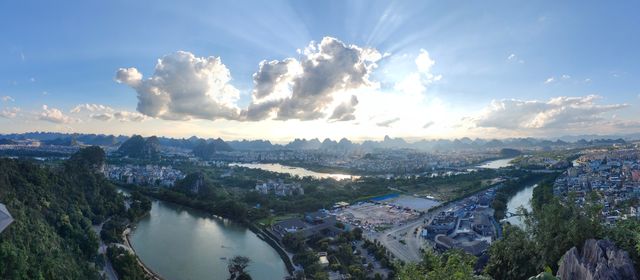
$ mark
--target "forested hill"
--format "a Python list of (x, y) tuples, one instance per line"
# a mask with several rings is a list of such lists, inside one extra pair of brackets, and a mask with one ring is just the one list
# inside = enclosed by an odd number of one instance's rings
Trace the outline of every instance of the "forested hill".
[(0, 202), (5, 204), (15, 220), (4, 232), (0, 233), (0, 279), (100, 279), (95, 265), (100, 238), (91, 230), (92, 224), (100, 224), (105, 217), (124, 212), (123, 198), (117, 194), (115, 187), (94, 171), (102, 165), (104, 153), (100, 148), (92, 147), (80, 151), (62, 165), (57, 167), (45, 167), (25, 161), (8, 159), (0, 159)]

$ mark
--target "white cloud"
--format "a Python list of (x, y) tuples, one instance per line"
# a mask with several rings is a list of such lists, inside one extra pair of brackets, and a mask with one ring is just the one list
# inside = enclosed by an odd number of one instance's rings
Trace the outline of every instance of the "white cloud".
[(546, 79), (544, 83), (544, 84), (548, 84), (552, 83), (556, 81), (555, 77), (550, 77)]
[(109, 113), (95, 113), (97, 114), (92, 114), (89, 116), (93, 119), (104, 121), (108, 121), (112, 119), (113, 119), (113, 114)]
[(123, 122), (138, 122), (146, 120), (148, 118), (142, 114), (137, 112), (119, 111), (112, 108), (108, 106), (99, 104), (80, 104), (73, 108), (70, 112), (75, 114), (79, 114), (85, 112), (91, 113), (88, 116), (93, 119), (103, 121), (117, 120)]
[(11, 119), (11, 118), (15, 118), (20, 111), (20, 109), (16, 107), (11, 108), (3, 109), (4, 110), (0, 111), (0, 117)]
[(429, 74), (431, 73), (431, 69), (435, 63), (435, 61), (431, 59), (430, 55), (429, 54), (427, 50), (421, 49), (419, 55), (416, 57), (415, 62), (417, 66), (419, 72), (425, 74)]
[(100, 111), (113, 111), (113, 109), (107, 106), (98, 104), (80, 104), (69, 111), (72, 113), (78, 113), (84, 110), (91, 112)]
[(571, 76), (566, 74), (563, 74), (561, 77), (562, 80), (567, 80), (571, 78)]
[(356, 96), (354, 94), (350, 100), (339, 105), (334, 109), (332, 114), (329, 118), (329, 120), (342, 121), (348, 121), (355, 120), (355, 116), (354, 114), (356, 109), (355, 107), (359, 102)]
[(116, 81), (130, 86), (135, 89), (138, 95), (138, 101), (137, 110), (144, 115), (170, 120), (206, 119), (210, 120), (221, 119), (238, 119), (239, 111), (235, 104), (239, 96), (238, 90), (230, 84), (231, 76), (229, 71), (219, 57), (195, 57), (192, 53), (180, 51), (160, 58), (156, 64), (154, 74), (145, 80), (136, 68), (122, 68), (117, 71)]
[(38, 119), (55, 123), (64, 124), (73, 123), (71, 122), (76, 122), (77, 120), (64, 114), (63, 112), (58, 109), (54, 108), (50, 108), (46, 105), (42, 105), (42, 112), (39, 114)]
[(384, 127), (389, 127), (393, 124), (399, 121), (401, 119), (399, 118), (394, 118), (386, 120), (376, 123), (377, 126)]
[(4, 96), (0, 97), (0, 99), (4, 102), (11, 102), (9, 101), (13, 102), (16, 100), (10, 96)]
[(552, 98), (546, 101), (530, 100), (519, 100), (515, 99), (495, 100), (477, 116), (469, 120), (477, 127), (489, 127), (501, 129), (543, 129), (552, 128), (561, 129), (565, 128), (588, 127), (603, 120), (602, 113), (618, 110), (629, 106), (625, 104), (598, 105), (596, 102), (600, 97), (593, 95), (579, 97), (558, 97)]
[(429, 55), (428, 51), (421, 49), (414, 62), (417, 68), (417, 72), (409, 73), (406, 77), (395, 84), (394, 89), (406, 93), (415, 94), (424, 93), (429, 85), (442, 79), (442, 75), (435, 75), (431, 72), (432, 68), (435, 64), (435, 61)]
[(395, 84), (394, 89), (406, 93), (420, 93), (425, 92), (427, 88), (421, 77), (420, 73), (412, 73), (408, 75), (407, 74), (406, 78)]
[(508, 61), (513, 62), (522, 63), (520, 64), (524, 63), (524, 60), (520, 59), (519, 58), (516, 54), (512, 53), (507, 57), (507, 59)]
[(261, 62), (259, 71), (253, 75), (255, 88), (253, 92), (252, 101), (248, 108), (242, 112), (242, 119), (255, 121), (274, 117), (279, 120), (287, 120), (291, 119), (308, 120), (320, 119), (330, 115), (329, 119), (336, 120), (353, 120), (353, 113), (343, 116), (335, 113), (353, 112), (358, 100), (347, 93), (351, 90), (379, 87), (378, 83), (369, 80), (370, 73), (377, 67), (376, 63), (383, 57), (377, 50), (362, 48), (355, 45), (348, 45), (334, 38), (326, 37), (319, 43), (311, 42), (305, 49), (298, 52), (303, 56), (298, 60), (291, 57), (281, 61)]
[(117, 111), (113, 113), (113, 118), (119, 121), (124, 122), (140, 122), (146, 120), (147, 118), (146, 116), (142, 114), (137, 112), (121, 111)]
[(425, 129), (427, 129), (433, 126), (434, 124), (435, 126), (435, 122), (431, 121), (430, 121), (426, 123), (425, 123), (422, 128)]

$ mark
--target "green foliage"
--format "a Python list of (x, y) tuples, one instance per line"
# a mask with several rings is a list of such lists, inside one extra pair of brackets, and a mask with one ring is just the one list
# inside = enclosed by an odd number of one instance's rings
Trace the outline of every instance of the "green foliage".
[(122, 237), (122, 233), (125, 229), (127, 224), (127, 220), (119, 216), (115, 216), (110, 219), (104, 223), (100, 235), (101, 239), (107, 244), (112, 243), (122, 243), (123, 241)]
[(127, 140), (118, 148), (117, 152), (123, 156), (127, 156), (131, 158), (148, 159), (155, 159), (159, 158), (159, 141), (156, 136), (152, 136), (146, 139), (139, 135), (134, 135)]
[(0, 159), (0, 198), (12, 214), (15, 220), (0, 236), (0, 279), (97, 279), (98, 275), (94, 265), (100, 240), (92, 229), (92, 224), (102, 222), (103, 218), (124, 212), (123, 198), (116, 192), (115, 187), (109, 183), (100, 175), (95, 174), (89, 167), (100, 164), (102, 153), (94, 148), (88, 148), (73, 156), (62, 169), (53, 170), (24, 161), (5, 159)]
[(120, 279), (135, 280), (144, 280), (148, 279), (145, 273), (142, 269), (137, 262), (136, 256), (132, 254), (126, 250), (118, 246), (112, 245), (107, 248), (107, 256), (113, 265)]
[(458, 280), (477, 279), (473, 271), (473, 267), (476, 261), (475, 257), (458, 250), (450, 250), (441, 255), (437, 255), (431, 251), (425, 252), (422, 262), (418, 264), (410, 263), (403, 265), (399, 270), (397, 277), (398, 280), (446, 280)]
[(128, 199), (129, 201), (129, 208), (127, 211), (127, 216), (130, 221), (134, 221), (147, 214), (151, 209), (151, 202), (148, 198), (144, 196), (138, 191), (133, 191)]
[(489, 250), (490, 259), (484, 271), (496, 280), (525, 279), (539, 272), (542, 266), (541, 260), (534, 242), (528, 238), (525, 232), (516, 226), (505, 225), (503, 239), (493, 242)]
[(66, 163), (68, 167), (73, 169), (82, 168), (88, 168), (91, 170), (95, 171), (99, 168), (104, 165), (105, 159), (105, 153), (100, 147), (96, 146), (92, 146), (79, 150), (78, 152), (71, 156), (70, 160)]
[(305, 247), (304, 238), (301, 234), (297, 233), (296, 234), (288, 233), (282, 238), (282, 240), (281, 241), (285, 248), (291, 252), (297, 253), (300, 252), (304, 251)]
[(230, 275), (229, 280), (248, 280), (252, 279), (246, 270), (249, 265), (251, 261), (248, 257), (240, 256), (234, 256), (228, 263), (228, 270)]
[(617, 222), (615, 226), (607, 230), (607, 237), (611, 240), (620, 248), (628, 252), (634, 263), (636, 271), (640, 271), (640, 221), (628, 219), (629, 220), (625, 220)]
[[(539, 188), (534, 189), (534, 196), (532, 201), (536, 201), (537, 205), (534, 204), (534, 211), (526, 216), (525, 221), (528, 232), (535, 242), (542, 260), (544, 264), (549, 266), (555, 271), (558, 267), (557, 263), (565, 252), (574, 246), (581, 247), (586, 240), (592, 238), (599, 239), (604, 237), (604, 229), (601, 223), (602, 219), (600, 215), (601, 205), (594, 203), (586, 202), (584, 208), (579, 207), (574, 203), (575, 199), (571, 194), (567, 199), (567, 202), (562, 202), (557, 198), (545, 194), (545, 190), (549, 189), (548, 185), (544, 184), (541, 192), (535, 192)], [(543, 198), (535, 197), (542, 194)]]

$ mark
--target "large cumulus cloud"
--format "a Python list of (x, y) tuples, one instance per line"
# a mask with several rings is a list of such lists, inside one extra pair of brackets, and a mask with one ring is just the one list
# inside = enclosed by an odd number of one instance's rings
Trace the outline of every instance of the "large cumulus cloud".
[(477, 127), (482, 127), (504, 129), (557, 129), (570, 128), (583, 125), (588, 126), (596, 124), (604, 119), (603, 114), (607, 112), (618, 110), (627, 107), (627, 104), (617, 104), (601, 105), (596, 103), (600, 96), (591, 95), (579, 97), (558, 97), (552, 98), (546, 101), (509, 99), (496, 101), (495, 99), (481, 114), (469, 120)]
[[(277, 119), (284, 120), (291, 119), (312, 120), (326, 117), (330, 106), (348, 90), (369, 87), (376, 87), (377, 83), (370, 81), (369, 76), (376, 67), (376, 62), (382, 58), (379, 51), (346, 44), (334, 38), (326, 37), (319, 43), (312, 42), (303, 52), (300, 61), (290, 58), (286, 60), (267, 63), (261, 63), (261, 67), (254, 77), (255, 90), (252, 103), (244, 113), (252, 120), (264, 119), (274, 113)], [(358, 104), (356, 97), (347, 95), (345, 101), (333, 108), (330, 120), (354, 120), (352, 108)], [(267, 77), (270, 79), (256, 79)], [(265, 89), (271, 90), (266, 93)]]
[(242, 110), (236, 106), (240, 93), (231, 83), (231, 77), (228, 69), (218, 57), (197, 57), (190, 53), (181, 51), (163, 57), (159, 59), (152, 77), (146, 78), (135, 68), (120, 68), (116, 74), (116, 81), (128, 85), (137, 91), (138, 99), (137, 111), (147, 116), (171, 120), (206, 119), (210, 120), (223, 119), (245, 121), (257, 121), (267, 119), (287, 120), (291, 119), (310, 120), (325, 118), (331, 121), (346, 121), (355, 119), (354, 111), (358, 101), (348, 90), (379, 86), (368, 78), (382, 56), (375, 50), (346, 44), (334, 38), (325, 37), (319, 43), (311, 42), (307, 48), (300, 52), (300, 57), (261, 62), (257, 71), (253, 76), (254, 87), (251, 93), (251, 103)]
[[(319, 43), (312, 42), (303, 52), (300, 60), (290, 58), (282, 61), (262, 62), (259, 70), (254, 76), (255, 89), (252, 96), (253, 100), (247, 110), (243, 111), (243, 115), (250, 120), (258, 120), (267, 118), (274, 114), (276, 119), (285, 120), (289, 119), (310, 120), (323, 118), (330, 114), (330, 120), (354, 120), (353, 107), (357, 105), (357, 99), (349, 95), (344, 96), (348, 90), (370, 87), (378, 87), (377, 83), (369, 80), (371, 72), (377, 66), (376, 62), (382, 58), (379, 51), (346, 44), (334, 38), (326, 37)], [(344, 101), (336, 105), (334, 101), (339, 99)], [(331, 110), (330, 106), (337, 106)]]
[(116, 81), (131, 86), (138, 93), (138, 101), (137, 110), (144, 115), (169, 120), (187, 120), (195, 118), (213, 120), (221, 118), (228, 119), (238, 119), (239, 111), (235, 104), (239, 96), (238, 90), (230, 84), (231, 76), (229, 71), (219, 57), (196, 57), (191, 53), (180, 51), (166, 56), (158, 60), (153, 75), (145, 79), (136, 68), (122, 68), (117, 71)]

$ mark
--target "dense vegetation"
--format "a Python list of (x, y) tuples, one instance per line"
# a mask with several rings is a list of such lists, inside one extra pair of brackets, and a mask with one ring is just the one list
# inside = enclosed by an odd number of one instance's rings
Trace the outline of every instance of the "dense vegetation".
[(606, 227), (602, 224), (601, 209), (602, 205), (596, 202), (598, 194), (594, 192), (587, 194), (585, 207), (579, 207), (574, 203), (575, 199), (571, 194), (566, 201), (562, 201), (553, 195), (551, 184), (542, 184), (534, 190), (532, 201), (533, 212), (525, 214), (526, 232), (516, 227), (506, 226), (504, 238), (491, 244), (490, 259), (485, 269), (486, 273), (495, 279), (526, 279), (542, 271), (557, 271), (559, 261), (566, 251), (575, 246), (581, 248), (585, 241), (590, 238), (601, 239), (611, 239), (619, 248), (628, 251), (638, 269), (640, 246), (640, 222), (633, 220), (622, 221), (611, 227)]
[[(351, 279), (370, 279), (372, 276), (375, 279), (382, 279), (382, 275), (373, 273), (374, 266), (373, 263), (367, 263), (366, 255), (370, 254), (379, 262), (383, 268), (390, 268), (389, 256), (385, 248), (378, 243), (374, 243), (364, 240), (362, 234), (362, 229), (356, 228), (351, 231), (342, 232), (334, 238), (321, 237), (319, 236), (312, 237), (307, 240), (300, 235), (292, 234), (285, 235), (282, 242), (286, 249), (293, 254), (293, 263), (304, 267), (304, 276), (319, 280), (328, 279), (328, 275), (324, 268), (318, 263), (318, 252), (326, 252), (329, 263), (328, 270), (351, 275)], [(393, 279), (393, 270), (389, 270), (392, 271), (387, 275), (388, 279)], [(297, 279), (301, 279), (303, 275), (299, 275)]]
[(229, 260), (228, 265), (228, 270), (230, 275), (228, 279), (231, 280), (251, 280), (252, 278), (248, 273), (247, 269), (250, 264), (251, 260), (247, 257), (243, 256), (236, 256)]
[(107, 252), (107, 256), (112, 263), (116, 272), (121, 279), (134, 280), (143, 280), (147, 279), (146, 274), (138, 264), (135, 255), (120, 247), (113, 245), (108, 247)]
[(63, 165), (56, 168), (46, 168), (26, 161), (6, 159), (0, 159), (0, 198), (12, 214), (15, 220), (0, 236), (0, 279), (98, 279), (96, 264), (99, 237), (92, 229), (92, 225), (102, 223), (106, 217), (124, 213), (123, 198), (117, 194), (116, 189), (101, 176), (94, 172), (104, 159), (104, 152), (98, 148), (89, 148), (75, 155)]
[(426, 251), (423, 256), (423, 260), (419, 263), (415, 263), (406, 264), (398, 271), (397, 280), (425, 280), (429, 279), (448, 280), (460, 280), (483, 279), (488, 279), (474, 274), (474, 264), (477, 262), (475, 257), (458, 250), (451, 250), (439, 255), (431, 251)]
[(147, 159), (155, 159), (159, 158), (159, 148), (160, 146), (158, 138), (156, 136), (152, 136), (146, 139), (139, 135), (134, 135), (127, 140), (119, 147), (117, 151), (120, 155), (125, 156), (132, 158)]
[(192, 153), (196, 156), (203, 159), (210, 159), (214, 157), (217, 152), (232, 151), (233, 149), (225, 142), (219, 138), (208, 142), (202, 139), (198, 141), (196, 146), (192, 149)]

